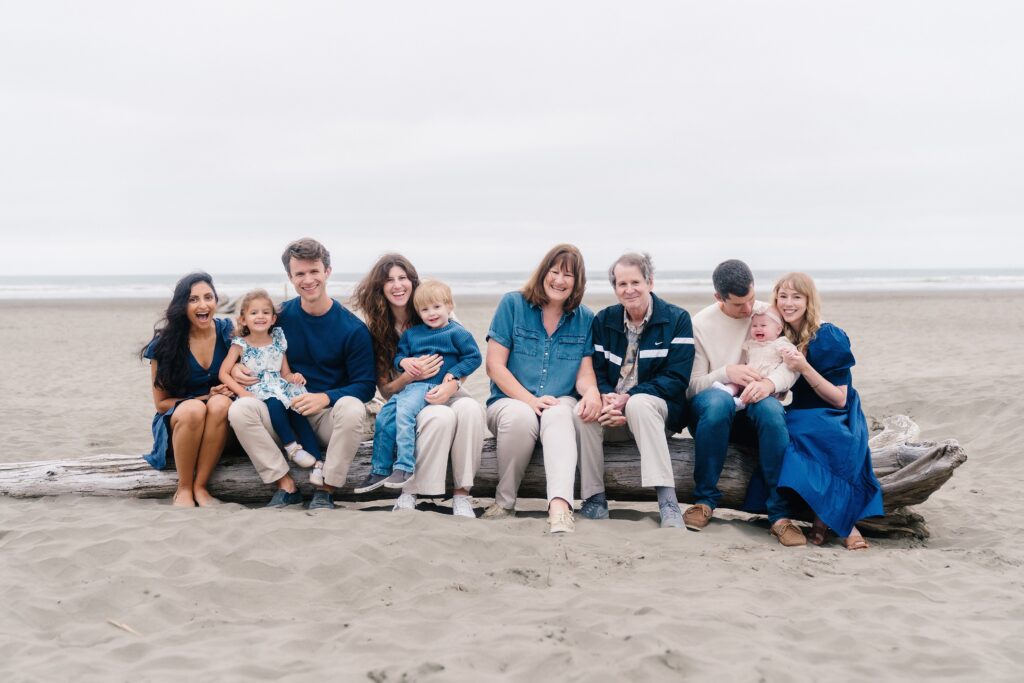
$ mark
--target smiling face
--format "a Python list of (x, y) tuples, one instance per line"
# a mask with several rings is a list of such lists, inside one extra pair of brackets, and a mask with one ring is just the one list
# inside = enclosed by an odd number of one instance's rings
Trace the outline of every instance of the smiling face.
[(784, 283), (777, 287), (775, 294), (775, 305), (781, 313), (785, 322), (795, 329), (800, 330), (807, 310), (807, 297), (793, 287), (792, 283)]
[(325, 267), (321, 260), (303, 260), (292, 257), (289, 262), (289, 278), (296, 292), (302, 300), (303, 308), (307, 310), (311, 307), (316, 307), (324, 302), (327, 298), (326, 285), (331, 272), (330, 267)]
[(433, 329), (438, 329), (443, 327), (449, 323), (451, 314), (454, 307), (450, 304), (440, 301), (432, 301), (422, 304), (417, 308), (417, 312), (424, 324)]
[(782, 332), (782, 325), (768, 315), (764, 314), (756, 314), (751, 317), (750, 337), (756, 341), (763, 342), (778, 339)]
[(413, 284), (405, 269), (397, 265), (391, 267), (383, 284), (383, 293), (386, 300), (393, 309), (404, 309), (408, 303), (413, 291)]
[(645, 280), (640, 268), (632, 265), (619, 264), (614, 267), (614, 288), (616, 296), (625, 309), (631, 319), (641, 319), (645, 314), (650, 304), (653, 285)]
[(193, 329), (200, 330), (207, 330), (213, 323), (213, 317), (216, 310), (217, 300), (213, 290), (207, 282), (198, 282), (191, 287), (187, 305), (186, 314)]
[(266, 333), (276, 322), (277, 317), (275, 313), (275, 309), (271, 301), (262, 297), (250, 300), (241, 312), (238, 321), (252, 333)]
[(574, 273), (563, 260), (555, 264), (545, 274), (543, 281), (544, 292), (549, 302), (561, 306), (567, 301), (573, 292), (576, 279)]

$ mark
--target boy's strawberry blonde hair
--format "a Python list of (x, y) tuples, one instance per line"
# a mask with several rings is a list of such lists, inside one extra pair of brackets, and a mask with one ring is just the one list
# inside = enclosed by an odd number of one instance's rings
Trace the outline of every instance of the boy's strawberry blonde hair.
[(452, 294), (450, 287), (444, 283), (438, 280), (423, 280), (415, 290), (413, 298), (413, 304), (416, 309), (435, 303), (441, 303), (454, 306)]

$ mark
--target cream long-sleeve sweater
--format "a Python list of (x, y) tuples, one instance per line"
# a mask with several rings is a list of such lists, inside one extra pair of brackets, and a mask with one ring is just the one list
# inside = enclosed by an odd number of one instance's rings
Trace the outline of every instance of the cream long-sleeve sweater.
[[(703, 309), (692, 318), (695, 346), (695, 355), (687, 393), (689, 399), (715, 382), (728, 383), (726, 366), (740, 363), (744, 343), (749, 337), (750, 318), (737, 319), (727, 316), (716, 302)], [(767, 376), (775, 386), (775, 393), (788, 392), (797, 377), (783, 365)]]

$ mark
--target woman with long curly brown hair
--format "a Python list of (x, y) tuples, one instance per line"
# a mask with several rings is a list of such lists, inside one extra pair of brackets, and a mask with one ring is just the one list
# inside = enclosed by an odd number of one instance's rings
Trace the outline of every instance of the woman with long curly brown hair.
[[(415, 509), (416, 495), (435, 496), (444, 494), (449, 451), (451, 455), (454, 486), (453, 511), (457, 515), (475, 517), (469, 494), (480, 459), (484, 427), (483, 411), (479, 404), (461, 388), (461, 382), (446, 382), (428, 401), (429, 405), (418, 416), (417, 458), (416, 471), (396, 503), (395, 510)], [(413, 294), (420, 281), (417, 271), (408, 259), (398, 253), (387, 253), (380, 257), (352, 293), (351, 304), (363, 313), (373, 341), (378, 390), (386, 400), (413, 381), (434, 377), (443, 365), (443, 358), (437, 354), (418, 357), (411, 370), (399, 374), (392, 368), (399, 338), (404, 331), (421, 322), (413, 304)], [(375, 440), (371, 471), (366, 480), (354, 489), (358, 494), (379, 488), (392, 472), (395, 456)], [(378, 415), (378, 420), (395, 420), (393, 404), (388, 404)]]

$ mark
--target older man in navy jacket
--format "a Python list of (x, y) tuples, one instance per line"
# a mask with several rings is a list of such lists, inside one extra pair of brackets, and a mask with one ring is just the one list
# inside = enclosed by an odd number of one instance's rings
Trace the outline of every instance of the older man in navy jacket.
[(678, 505), (667, 437), (685, 428), (687, 417), (686, 393), (694, 356), (694, 344), (690, 316), (684, 309), (664, 301), (653, 293), (653, 265), (649, 254), (626, 253), (609, 268), (609, 278), (620, 303), (604, 309), (597, 314), (592, 327), (595, 352), (593, 360), (603, 404), (600, 421), (588, 423), (577, 420), (580, 443), (581, 496), (585, 499), (580, 513), (591, 520), (609, 517), (604, 485), (604, 461), (603, 442), (635, 438), (640, 455), (641, 485), (655, 488), (658, 496), (662, 527), (682, 528), (682, 516)]

